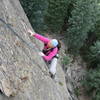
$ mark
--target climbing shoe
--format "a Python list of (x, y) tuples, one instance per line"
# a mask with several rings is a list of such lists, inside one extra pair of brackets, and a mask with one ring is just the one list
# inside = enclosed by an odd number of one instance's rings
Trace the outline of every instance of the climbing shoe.
[(53, 75), (50, 71), (49, 73), (52, 79), (55, 79), (55, 74)]

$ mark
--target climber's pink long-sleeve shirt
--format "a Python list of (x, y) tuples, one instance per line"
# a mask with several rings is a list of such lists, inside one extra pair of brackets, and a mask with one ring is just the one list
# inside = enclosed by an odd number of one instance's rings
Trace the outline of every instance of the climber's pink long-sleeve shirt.
[[(58, 50), (57, 46), (56, 48), (52, 49), (54, 50), (47, 55), (49, 56), (44, 55), (46, 56), (43, 56), (44, 60), (49, 61), (57, 54)], [(35, 34), (34, 37), (40, 40), (45, 44), (46, 44), (51, 40), (41, 35), (37, 34)], [(44, 48), (45, 48), (45, 47), (44, 46)]]

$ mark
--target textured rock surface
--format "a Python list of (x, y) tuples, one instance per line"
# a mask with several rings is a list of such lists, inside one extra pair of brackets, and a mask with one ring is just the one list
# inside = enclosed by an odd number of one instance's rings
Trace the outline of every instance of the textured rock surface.
[[(3, 93), (4, 94), (0, 93), (0, 100), (69, 100), (70, 96), (66, 87), (65, 78), (64, 74), (59, 64), (57, 67), (57, 76), (60, 81), (61, 82), (54, 82), (49, 76), (47, 67), (44, 62), (42, 58), (38, 56), (38, 50), (39, 52), (38, 46), (39, 48), (41, 44), (38, 40), (30, 38), (26, 31), (28, 29), (26, 28), (31, 28), (31, 26), (18, 0), (0, 0), (0, 89)], [(34, 48), (30, 48), (30, 46), (33, 47), (34, 45)], [(35, 46), (37, 43), (37, 47)], [(33, 40), (34, 44), (32, 42)]]
[(78, 88), (81, 87), (82, 84), (80, 83), (82, 79), (83, 80), (86, 74), (86, 65), (84, 61), (83, 63), (83, 61), (80, 56), (76, 58), (74, 62), (70, 63), (67, 67), (68, 67), (66, 72), (66, 76), (67, 80), (71, 80), (69, 81), (73, 84), (74, 88)]
[[(82, 57), (78, 57), (76, 58), (75, 59), (75, 60), (67, 66), (66, 77), (67, 88), (71, 96), (74, 100), (78, 100), (76, 99), (81, 100), (89, 100), (89, 99), (86, 95), (86, 93), (85, 93), (83, 88), (81, 82), (84, 78), (86, 73), (86, 65), (81, 58)], [(77, 97), (75, 95), (76, 93)]]

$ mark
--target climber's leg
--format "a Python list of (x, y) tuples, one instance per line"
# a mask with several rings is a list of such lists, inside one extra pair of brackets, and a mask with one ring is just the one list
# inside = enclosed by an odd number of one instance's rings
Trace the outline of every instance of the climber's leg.
[(50, 73), (52, 78), (54, 78), (56, 73), (57, 60), (58, 59), (54, 57), (51, 62), (49, 70)]

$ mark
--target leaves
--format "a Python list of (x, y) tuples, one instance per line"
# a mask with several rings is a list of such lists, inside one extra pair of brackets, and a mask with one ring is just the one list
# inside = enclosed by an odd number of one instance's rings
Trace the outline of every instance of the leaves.
[(66, 18), (67, 10), (67, 6), (69, 2), (67, 1), (69, 0), (48, 0), (49, 2), (48, 9), (46, 15), (46, 22), (49, 29), (53, 32), (59, 32), (61, 29), (64, 22), (65, 16)]
[(87, 55), (86, 54), (87, 60), (87, 61), (90, 67), (95, 67), (95, 69), (98, 65), (99, 63), (100, 65), (100, 41), (96, 41), (96, 43), (92, 46), (91, 46), (89, 51)]
[(48, 4), (47, 0), (42, 1), (44, 0), (37, 0), (39, 1), (35, 0), (20, 0), (21, 3), (26, 13), (26, 14), (28, 17), (35, 31), (38, 32), (45, 30), (47, 28), (44, 20), (44, 16), (46, 12), (48, 5)]
[(97, 2), (93, 0), (77, 0), (73, 10), (72, 9), (71, 16), (68, 21), (69, 23), (69, 27), (66, 33), (67, 41), (69, 43), (67, 43), (70, 49), (70, 51), (71, 49), (73, 53), (77, 53), (76, 52), (78, 53), (79, 50), (83, 45), (88, 36), (88, 32), (93, 29), (94, 29), (94, 28), (96, 21), (96, 16), (97, 8), (96, 10), (97, 4)]
[(98, 65), (98, 68), (94, 69), (96, 70), (92, 69), (87, 72), (86, 79), (83, 83), (85, 85), (87, 92), (91, 94), (92, 92), (92, 96), (93, 100), (100, 100), (100, 65)]

